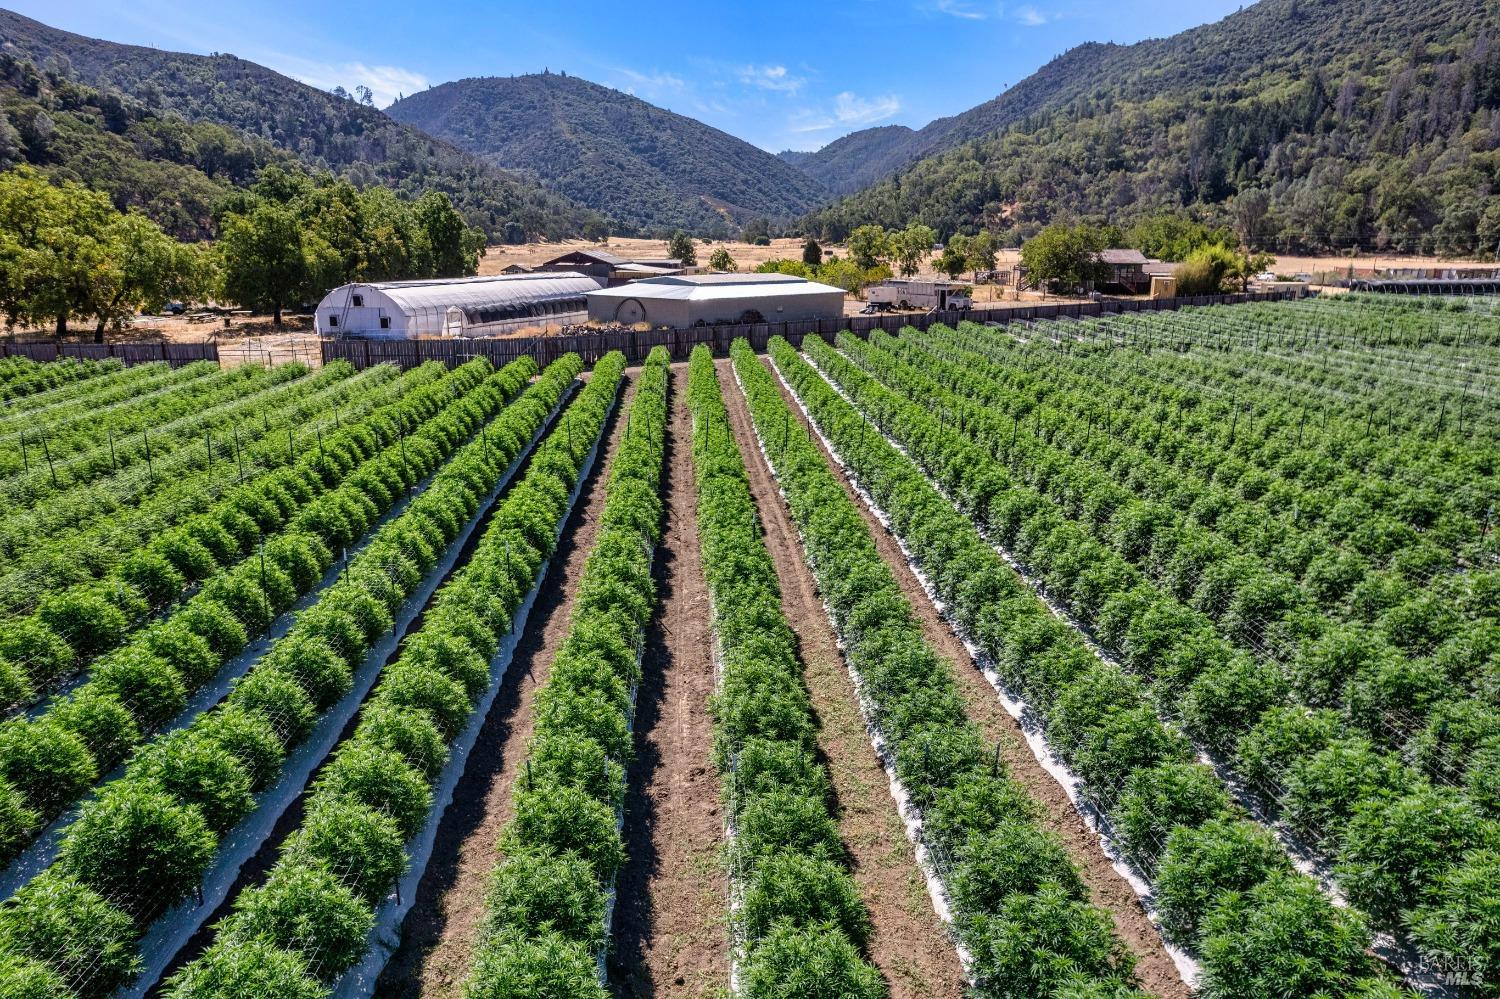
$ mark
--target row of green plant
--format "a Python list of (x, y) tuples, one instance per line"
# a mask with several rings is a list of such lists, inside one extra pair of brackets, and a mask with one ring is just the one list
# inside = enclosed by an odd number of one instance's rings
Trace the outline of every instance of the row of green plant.
[[(333, 552), (354, 542), (520, 392), (536, 369), (527, 357), (494, 374), (483, 358), (465, 365), (448, 378), (418, 390), (380, 417), (385, 435), (357, 427), (334, 444), (332, 456), (291, 469), (275, 485), (295, 487), (278, 493), (263, 487), (254, 491), (262, 498), (287, 502), (264, 505), (260, 541), (248, 540), (249, 554), (235, 566), (216, 568), (203, 587), (179, 609), (101, 661), (94, 677), (32, 718), (0, 724), (0, 795), (17, 795), (22, 805), (4, 810), (7, 818), (26, 825), (0, 827), (0, 858), (8, 860), (48, 821), (73, 803), (97, 779), (184, 709), (190, 696), (269, 627), (278, 615), (317, 586), (334, 561)], [(413, 424), (411, 436), (395, 439), (398, 428)]]
[[(1139, 351), (1115, 347), (1059, 352), (1040, 343), (1024, 346), (1009, 343), (972, 324), (960, 324), (968, 348), (994, 361), (994, 376), (1018, 394), (1006, 408), (1014, 415), (1028, 416), (1043, 400), (1068, 405), (1099, 429), (1139, 410), (1144, 427), (1120, 426), (1140, 445), (1181, 466), (1235, 488), (1243, 478), (1273, 475), (1326, 500), (1309, 499), (1301, 516), (1319, 520), (1337, 511), (1355, 524), (1387, 515), (1418, 530), (1443, 525), (1440, 535), (1458, 542), (1475, 538), (1487, 504), (1500, 453), (1484, 442), (1459, 439), (1436, 445), (1429, 439), (1377, 432), (1368, 407), (1350, 405), (1368, 386), (1352, 386), (1314, 407), (1314, 389), (1303, 379), (1261, 380), (1258, 372), (1268, 364), (1257, 352), (1233, 353), (1220, 363), (1216, 352)], [(1051, 398), (1067, 385), (1078, 397)], [(1203, 453), (1205, 443), (1230, 455)], [(1297, 497), (1281, 507), (1289, 515)]]
[(0, 609), (12, 614), (32, 608), (36, 598), (67, 586), (103, 578), (159, 535), (215, 505), (223, 496), (297, 460), (310, 451), (326, 451), (326, 435), (340, 431), (345, 423), (363, 421), (372, 411), (396, 401), (407, 391), (441, 376), (442, 371), (425, 365), (402, 373), (390, 365), (376, 365), (343, 381), (333, 390), (340, 395), (330, 428), (326, 413), (315, 421), (296, 423), (285, 413), (279, 426), (272, 425), (269, 412), (262, 415), (259, 440), (228, 455), (218, 452), (212, 466), (183, 469), (152, 486), (142, 478), (135, 481), (150, 488), (143, 494), (138, 488), (122, 498), (97, 485), (81, 487), (31, 509), (0, 520), (0, 544), (17, 553), (0, 574)]
[(59, 362), (39, 363), (22, 356), (6, 357), (0, 364), (0, 401), (8, 402), (48, 392), (62, 386), (90, 380), (121, 368), (121, 362), (113, 359), (100, 361), (80, 359), (64, 359)]
[[(248, 553), (268, 533), (284, 525), (290, 514), (271, 515), (267, 510), (254, 510), (253, 501), (267, 499), (266, 483), (276, 477), (255, 475), (233, 490), (234, 499), (221, 499), (179, 525), (158, 532), (144, 547), (126, 556), (101, 578), (50, 590), (36, 582), (17, 600), (17, 611), (35, 607), (28, 616), (15, 615), (6, 620), (7, 634), (0, 642), (0, 706), (9, 708), (82, 671), (95, 658), (122, 643), (153, 616), (181, 598), (188, 586), (200, 583)], [(347, 394), (343, 388), (366, 393), (380, 383), (357, 378), (336, 382), (332, 400), (320, 392), (291, 410), (278, 412), (278, 422), (320, 417)], [(329, 435), (335, 441), (335, 452), (353, 450), (354, 457), (361, 460), (382, 444), (365, 419), (351, 425), (347, 433), (342, 429)], [(325, 444), (301, 468), (301, 478), (313, 482), (321, 475), (333, 486), (348, 469), (327, 458), (329, 447)], [(443, 401), (430, 394), (429, 412)], [(475, 385), (483, 375), (474, 374), (465, 381)], [(228, 454), (221, 460), (239, 466)]]
[(141, 407), (107, 415), (59, 438), (60, 453), (53, 452), (51, 438), (41, 426), (31, 436), (25, 457), (19, 447), (0, 450), (4, 479), (0, 483), (0, 496), (10, 509), (22, 509), (78, 485), (132, 471), (137, 464), (147, 465), (148, 441), (152, 468), (142, 470), (164, 475), (177, 451), (203, 444), (204, 435), (248, 420), (301, 387), (308, 378), (308, 367), (296, 362), (272, 367), (249, 363), (198, 379)]
[[(468, 999), (527, 999), (538, 996), (602, 999), (609, 995), (599, 981), (599, 955), (607, 944), (609, 897), (626, 852), (619, 825), (625, 794), (625, 768), (633, 754), (632, 722), (645, 628), (657, 601), (651, 567), (662, 524), (662, 483), (670, 358), (665, 348), (657, 346), (647, 357), (609, 473), (599, 530), (578, 582), (569, 630), (555, 656), (547, 680), (536, 693), (535, 728), (514, 793), (514, 816), (500, 836), (501, 859), (487, 887), (484, 924), (464, 992)], [(529, 532), (537, 545), (546, 542), (539, 532), (552, 529), (539, 516)]]
[[(987, 744), (967, 715), (951, 663), (940, 658), (926, 641), (918, 620), (859, 512), (815, 442), (781, 396), (774, 377), (741, 339), (732, 347), (733, 364), (750, 406), (756, 432), (803, 538), (804, 550), (857, 681), (868, 719), (884, 740), (894, 771), (922, 820), (921, 835), (952, 903), (954, 936), (971, 958), (970, 971), (980, 995), (1010, 999), (1041, 996), (1141, 995), (1134, 983), (1134, 957), (1118, 939), (1109, 913), (1090, 903), (1075, 866), (1060, 843), (1037, 828), (1038, 806), (1002, 768), (997, 749)], [(779, 364), (798, 360), (784, 340), (772, 340)]]
[[(152, 362), (129, 367), (119, 366), (118, 362), (98, 376), (64, 384), (46, 391), (8, 400), (0, 417), (0, 430), (7, 441), (17, 435), (38, 414), (50, 419), (64, 420), (85, 418), (93, 408), (103, 409), (127, 403), (139, 395), (198, 378), (219, 370), (219, 366), (210, 361), (195, 361), (174, 369), (165, 362)], [(41, 369), (67, 369), (71, 361), (39, 363)]]
[[(135, 973), (139, 937), (161, 915), (199, 887), (228, 831), (257, 808), (255, 794), (275, 784), (289, 755), (352, 687), (356, 672), (372, 646), (383, 638), (495, 487), (495, 483), (543, 425), (583, 366), (575, 354), (555, 361), (531, 387), (449, 460), (399, 516), (383, 525), (341, 575), (233, 688), (220, 705), (133, 756), (120, 778), (104, 785), (62, 837), (56, 861), (5, 904), (7, 930), (0, 938), (0, 969), (13, 977), (0, 980), (0, 994), (11, 994), (12, 982), (41, 975), (53, 984), (54, 993), (101, 997)], [(357, 840), (357, 829), (334, 829), (330, 837)]]
[[(111, 405), (97, 404), (100, 394), (108, 399), (109, 393), (90, 394), (67, 405), (31, 411), (19, 423), (17, 435), (6, 437), (7, 448), (0, 449), (0, 479), (14, 477), (39, 465), (45, 468), (47, 455), (66, 472), (67, 464), (60, 460), (105, 444), (111, 431), (123, 441), (143, 428), (152, 429), (174, 420), (199, 414), (204, 409), (199, 397), (212, 398), (224, 389), (238, 387), (244, 393), (265, 387), (270, 369), (258, 364), (226, 370), (207, 360), (183, 367), (184, 375), (172, 380), (139, 382), (140, 388)], [(306, 373), (304, 368), (286, 374)]]
[(1341, 550), (1322, 529), (1304, 533), (1287, 524), (1274, 534), (1256, 528), (1263, 516), (1257, 503), (1160, 466), (1150, 458), (1058, 410), (1049, 410), (1045, 431), (1032, 420), (995, 415), (987, 377), (973, 353), (927, 349), (928, 336), (914, 332), (897, 340), (878, 333), (867, 346), (849, 337), (840, 342), (845, 354), (909, 400), (939, 409), (957, 430), (993, 454), (1004, 454), (1010, 475), (1052, 503), (1094, 541), (1154, 580), (1186, 608), (1179, 628), (1213, 629), (1237, 647), (1281, 664), (1297, 700), (1311, 708), (1339, 708), (1359, 731), (1378, 743), (1399, 747), (1415, 737), (1411, 750), (1435, 781), (1462, 780), (1474, 734), (1455, 747), (1451, 719), (1460, 715), (1484, 733), (1500, 736), (1500, 716), (1483, 704), (1487, 673), (1500, 678), (1500, 629), (1475, 623), (1500, 613), (1500, 571), (1482, 570), (1427, 579), (1445, 560), (1435, 547), (1420, 540), (1394, 557), (1391, 569), (1373, 570), (1359, 553), (1374, 546), (1358, 535)]
[[(1364, 951), (1371, 937), (1360, 914), (1334, 906), (1311, 879), (1294, 874), (1280, 846), (1263, 828), (1240, 820), (1216, 774), (1198, 762), (1184, 733), (1158, 719), (1158, 711), (1175, 715), (1194, 738), (1234, 757), (1239, 773), (1295, 790), (1301, 814), (1342, 837), (1340, 882), (1352, 902), (1387, 926), (1397, 911), (1421, 907), (1415, 918), (1424, 953), (1436, 961), (1468, 960), (1471, 942), (1483, 943), (1483, 923), (1464, 919), (1481, 900), (1452, 891), (1456, 879), (1483, 877), (1494, 865), (1493, 854), (1463, 852), (1483, 845), (1485, 823), (1470, 805), (1451, 793), (1417, 783), (1380, 796), (1369, 785), (1389, 770), (1369, 747), (1335, 737), (1314, 713), (1274, 706), (1272, 671), (1232, 651), (1208, 629), (1178, 629), (1170, 602), (1087, 542), (1046, 499), (1011, 479), (1003, 463), (922, 405), (897, 396), (825, 344), (808, 341), (807, 353), (912, 459), (901, 454), (791, 348), (777, 344), (778, 362), (830, 438), (844, 452), (926, 571), (955, 619), (992, 659), (1001, 678), (1040, 712), (1051, 746), (1082, 779), (1085, 793), (1108, 813), (1131, 861), (1153, 880), (1163, 930), (1203, 961), (1205, 993), (1214, 997), (1361, 993), (1379, 979)], [(1079, 632), (1053, 617), (954, 504), (1029, 563), (1054, 598), (1063, 601), (1132, 672), (1094, 657)], [(954, 503), (940, 496), (922, 471), (941, 483)]]
[[(250, 556), (269, 536), (298, 518), (312, 524), (318, 514), (300, 506), (341, 483), (357, 464), (392, 444), (420, 420), (428, 418), (453, 397), (453, 389), (436, 378), (402, 380), (400, 386), (407, 389), (360, 420), (329, 434), (322, 447), (264, 475), (253, 476), (181, 523), (160, 530), (138, 550), (123, 557), (102, 578), (51, 591), (38, 585), (30, 596), (37, 608), (29, 615), (10, 617), (0, 638), (0, 704), (7, 708), (26, 703), (84, 672), (91, 662), (121, 645), (188, 592)], [(475, 366), (450, 379), (452, 385), (471, 389), (489, 374), (488, 367)], [(379, 389), (383, 382), (364, 384), (365, 390)], [(445, 371), (436, 371), (438, 378), (448, 379)]]
[[(1095, 382), (1132, 384), (1119, 392), (1137, 402), (1156, 399), (1180, 410), (1185, 405), (1199, 430), (1226, 439), (1232, 422), (1236, 455), (1260, 467), (1275, 468), (1292, 452), (1312, 451), (1332, 466), (1305, 468), (1306, 457), (1282, 470), (1317, 485), (1343, 472), (1376, 473), (1394, 489), (1355, 480), (1365, 503), (1401, 515), (1411, 511), (1428, 521), (1451, 508), (1472, 519), (1484, 511), (1474, 495), (1450, 497), (1432, 489), (1435, 483), (1494, 492), (1500, 448), (1475, 430), (1475, 416), (1495, 417), (1495, 405), (1473, 381), (1485, 353), (1477, 348), (1416, 346), (1370, 347), (1359, 337), (1334, 334), (1340, 324), (1366, 321), (1343, 313), (1318, 315), (1310, 332), (1313, 341), (1278, 351), (1274, 342), (1297, 324), (1297, 302), (1272, 305), (1221, 307), (1089, 321), (1083, 329), (1103, 331), (1113, 342), (1068, 345), (1058, 376), (1081, 375)], [(1023, 349), (1025, 367), (1061, 361), (1055, 349)], [(1438, 368), (1415, 379), (1401, 377), (1418, 365)], [(1428, 493), (1415, 503), (1410, 491), (1426, 487)]]
[(693, 353), (689, 369), (688, 403), (692, 420), (699, 542), (710, 594), (719, 676), (713, 703), (714, 754), (728, 811), (737, 994), (746, 997), (801, 996), (885, 997), (888, 987), (864, 955), (871, 929), (870, 916), (848, 870), (838, 830), (830, 774), (818, 755), (815, 716), (803, 682), (796, 638), (783, 615), (776, 569), (764, 542), (749, 479), (728, 419), (711, 353), (701, 344)]
[(532, 455), (525, 476), (507, 491), (468, 559), (444, 584), (394, 662), (385, 667), (352, 735), (340, 745), (311, 787), (302, 824), (287, 838), (266, 880), (238, 895), (231, 914), (215, 926), (215, 940), (165, 986), (170, 999), (215, 999), (227, 995), (270, 995), (295, 999), (325, 996), (330, 984), (365, 955), (376, 911), (408, 866), (405, 845), (430, 817), (433, 785), (449, 760), (449, 746), (464, 731), (491, 682), (492, 662), (543, 565), (549, 562), (584, 460), (601, 433), (623, 372), (623, 356), (616, 352), (598, 363), (587, 386)]

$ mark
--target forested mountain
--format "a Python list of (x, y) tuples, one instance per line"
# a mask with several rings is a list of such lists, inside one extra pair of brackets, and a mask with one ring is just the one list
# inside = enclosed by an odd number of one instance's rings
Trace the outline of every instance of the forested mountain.
[(845, 135), (814, 152), (784, 151), (778, 154), (783, 161), (803, 171), (835, 195), (848, 194), (892, 174), (913, 158), (913, 145), (920, 133), (902, 125), (888, 125), (864, 129)]
[[(235, 142), (263, 157), (285, 150), (310, 169), (333, 171), (361, 185), (381, 184), (409, 198), (430, 190), (446, 192), (466, 219), (495, 239), (519, 241), (527, 237), (602, 236), (606, 226), (597, 214), (367, 106), (314, 88), (232, 55), (200, 56), (97, 40), (57, 29), (0, 9), (0, 52), (102, 92), (98, 99), (113, 106), (140, 105), (125, 115), (68, 107), (74, 139), (55, 148), (50, 166), (112, 192), (134, 184), (89, 161), (87, 150), (110, 147), (122, 172), (144, 175), (153, 171), (165, 186), (159, 197), (170, 197), (170, 184), (180, 181), (207, 195), (200, 180), (184, 173), (132, 161), (132, 148), (146, 160), (186, 165), (182, 148), (157, 156), (151, 145), (158, 133), (191, 134), (168, 121), (176, 115), (195, 126), (214, 124), (235, 131)], [(124, 144), (97, 135), (85, 140), (82, 133), (97, 131), (85, 118), (93, 119)], [(23, 102), (36, 97), (12, 86), (6, 90), (7, 112), (18, 96)], [(229, 174), (199, 171), (212, 182), (234, 183)], [(127, 117), (139, 123), (154, 119), (130, 135)], [(199, 193), (191, 193), (187, 201), (196, 204)], [(54, 112), (42, 109), (56, 126)]]
[[(1216, 221), (1233, 221), (1253, 244), (1274, 249), (1363, 247), (1455, 253), (1495, 252), (1500, 229), (1500, 7), (1487, 0), (1264, 0), (1214, 24), (1132, 46), (1086, 45), (1069, 52), (991, 102), (913, 133), (901, 146), (885, 148), (875, 167), (919, 155), (922, 159), (806, 219), (811, 230), (836, 239), (864, 222), (896, 226), (922, 221), (942, 234), (988, 227), (1013, 243), (1056, 217), (1124, 221), (1159, 211), (1186, 209)], [(834, 144), (798, 164), (814, 178), (841, 154)]]
[(655, 106), (633, 96), (569, 75), (546, 73), (507, 77), (472, 78), (446, 83), (404, 98), (386, 110), (391, 116), (476, 154), (499, 166), (520, 170), (584, 205), (606, 213), (618, 223), (617, 230), (647, 233), (680, 228), (701, 233), (726, 233), (751, 217), (788, 219), (803, 214), (827, 200), (827, 192), (796, 169), (752, 145), (695, 120)]

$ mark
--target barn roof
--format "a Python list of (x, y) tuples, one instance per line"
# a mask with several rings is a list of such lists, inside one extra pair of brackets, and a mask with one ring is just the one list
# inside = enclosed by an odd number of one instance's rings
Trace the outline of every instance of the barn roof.
[(412, 315), (436, 309), (459, 308), (465, 311), (564, 298), (576, 298), (599, 287), (594, 279), (575, 272), (549, 272), (450, 279), (368, 283), (362, 286), (378, 290), (404, 311)]
[(1098, 257), (1101, 262), (1111, 265), (1141, 265), (1147, 263), (1147, 259), (1143, 253), (1136, 249), (1128, 249), (1114, 248), (1100, 251)]
[(793, 275), (775, 274), (742, 274), (726, 273), (659, 277), (634, 282), (630, 284), (589, 292), (590, 296), (611, 299), (639, 298), (661, 300), (686, 300), (699, 301), (832, 293), (843, 295), (843, 290), (837, 287), (807, 280)]

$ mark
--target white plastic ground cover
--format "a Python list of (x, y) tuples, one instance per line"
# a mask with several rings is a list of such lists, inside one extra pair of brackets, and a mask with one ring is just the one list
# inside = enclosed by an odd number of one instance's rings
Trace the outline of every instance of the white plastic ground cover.
[[(273, 621), (269, 628), (228, 661), (212, 679), (190, 696), (184, 709), (163, 727), (150, 733), (149, 739), (153, 740), (189, 725), (201, 714), (216, 705), (227, 695), (235, 680), (241, 677), (289, 632), (297, 614), (310, 607), (328, 587), (338, 580), (346, 565), (357, 557), (373, 540), (379, 529), (403, 513), (413, 500), (424, 492), (438, 473), (434, 472), (414, 486), (384, 515), (377, 519), (355, 545), (343, 551), (312, 589)], [(8, 899), (55, 861), (64, 832), (80, 816), (82, 807), (94, 798), (102, 787), (123, 775), (126, 761), (122, 761), (97, 781), (95, 787), (76, 804), (53, 820), (38, 838), (0, 873), (0, 900)], [(81, 685), (92, 675), (85, 671), (76, 682)]]
[[(734, 820), (735, 800), (731, 797), (725, 809), (724, 827), (725, 855), (730, 861), (726, 874), (729, 921), (729, 933), (731, 940), (728, 974), (728, 991), (730, 995), (738, 995), (740, 990), (740, 968), (745, 956), (745, 945), (738, 928), (738, 914), (743, 904), (743, 885), (734, 876), (733, 852), (737, 834)], [(715, 624), (711, 628), (711, 655), (714, 673), (714, 692), (717, 696), (722, 690), (724, 669), (722, 644)], [(714, 596), (710, 588), (710, 620), (717, 621), (717, 609)]]
[(286, 758), (278, 782), (257, 796), (257, 808), (221, 840), (216, 856), (201, 882), (199, 898), (190, 897), (156, 920), (139, 944), (143, 968), (133, 983), (116, 994), (121, 999), (142, 999), (155, 986), (177, 953), (217, 910), (237, 882), (242, 866), (255, 856), (286, 810), (301, 796), (310, 777), (336, 745), (346, 725), (365, 700), (383, 668), (442, 581), (448, 576), (475, 530), (580, 383), (575, 379), (525, 446), (497, 480), (495, 486), (452, 541), (440, 562), (430, 571), (397, 614), (392, 629), (373, 645), (354, 673), (350, 691), (317, 721), (311, 734)]
[[(995, 671), (993, 663), (951, 615), (919, 565), (897, 534), (891, 533), (932, 603), (972, 656), (1007, 711), (1018, 721), (1038, 762), (1057, 780), (1087, 823), (1100, 837), (1101, 846), (1115, 868), (1138, 895), (1153, 924), (1160, 928), (1152, 891), (1143, 877), (1125, 860), (1107, 817), (1079, 797), (1080, 779), (1055, 755), (1045, 737), (1038, 713), (1022, 698), (1017, 697)], [(1212, 768), (1238, 804), (1273, 834), (1297, 871), (1313, 879), (1328, 899), (1341, 908), (1349, 905), (1335, 883), (1330, 866), (1282, 824), (1271, 819), (1253, 795), (1220, 757), (1193, 741), (1198, 760)], [(1461, 999), (1462, 993), (1439, 978), (1410, 946), (1383, 932), (1374, 934), (1371, 949), (1400, 972), (1408, 986), (1433, 999)], [(1054, 616), (1074, 630), (1100, 661), (1124, 669), (1095, 639), (1089, 629), (1048, 593), (1044, 584), (1006, 548), (992, 540), (984, 528), (975, 523), (976, 532), (1021, 577)], [(858, 482), (855, 474), (820, 430), (772, 358), (772, 367), (837, 463), (847, 471), (849, 481), (875, 515), (889, 530), (890, 520)], [(1186, 983), (1195, 987), (1202, 969), (1195, 959), (1163, 938), (1163, 943)], [(863, 414), (845, 391), (810, 356), (800, 355), (839, 396)], [(875, 430), (894, 449), (920, 467), (904, 447), (876, 426)], [(929, 485), (957, 508), (949, 491), (922, 472)]]
[[(441, 821), (466, 770), (469, 757), (501, 687), (516, 648), (525, 631), (529, 615), (551, 565), (551, 558), (543, 561), (529, 591), (513, 618), (513, 625), (489, 663), (489, 684), (460, 735), (450, 746), (448, 760), (433, 787), (433, 804), (422, 827), (407, 846), (408, 866), (396, 885), (377, 908), (364, 957), (334, 984), (334, 999), (353, 999), (371, 996), (385, 967), (401, 945), (403, 923), (416, 899), (419, 886), (430, 862)], [(602, 430), (580, 467), (580, 471), (554, 535), (554, 541), (560, 538), (595, 462), (604, 435)], [(618, 399), (618, 390), (602, 425), (606, 426)]]
[[(953, 917), (949, 895), (921, 837), (923, 817), (897, 775), (894, 757), (885, 738), (873, 721), (873, 713), (861, 676), (845, 652), (845, 646), (832, 610), (820, 595), (820, 601), (855, 690), (857, 702), (872, 746), (888, 778), (888, 790), (896, 806), (908, 839), (913, 843), (916, 862), (922, 873), (934, 911), (947, 928), (970, 986), (976, 986), (972, 954), (958, 940), (952, 929)], [(778, 493), (784, 502), (787, 498), (753, 418), (751, 424), (759, 451), (777, 485)], [(801, 529), (794, 524), (805, 564), (815, 572)], [(738, 372), (730, 362), (737, 386), (750, 404)]]

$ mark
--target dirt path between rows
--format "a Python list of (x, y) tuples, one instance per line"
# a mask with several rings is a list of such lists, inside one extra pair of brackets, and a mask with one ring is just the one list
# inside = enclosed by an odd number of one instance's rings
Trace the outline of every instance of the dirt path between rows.
[[(1132, 888), (1114, 869), (1101, 848), (1097, 834), (1088, 827), (1060, 785), (1041, 766), (1026, 745), (1019, 725), (1007, 712), (963, 645), (927, 596), (895, 539), (860, 499), (815, 433), (812, 438), (863, 516), (880, 551), (915, 610), (929, 644), (960, 667), (954, 671), (968, 714), (988, 739), (998, 743), (1010, 772), (1043, 807), (1042, 825), (1057, 834), (1078, 868), (1092, 900), (1112, 914), (1120, 938), (1137, 958), (1137, 975), (1144, 989), (1165, 999), (1186, 999), (1191, 994)], [(791, 393), (778, 380), (778, 387), (795, 416), (811, 430)], [(774, 375), (775, 369), (768, 356), (761, 358)]]
[(819, 725), (818, 746), (828, 764), (838, 801), (840, 833), (852, 859), (852, 874), (873, 921), (869, 955), (890, 984), (892, 999), (959, 999), (963, 994), (963, 968), (926, 892), (926, 884), (889, 791), (888, 778), (871, 745), (847, 670), (812, 576), (804, 560), (799, 534), (778, 492), (777, 484), (758, 449), (747, 405), (728, 362), (719, 362), (719, 373), (730, 422), (744, 460), (781, 589), (783, 610), (799, 641), (805, 678)]
[(673, 368), (671, 417), (666, 436), (665, 530), (656, 555), (657, 611), (647, 631), (642, 681), (637, 693), (635, 758), (629, 769), (624, 830), (628, 859), (619, 876), (614, 948), (608, 966), (611, 984), (617, 996), (684, 999), (722, 995), (728, 984), (729, 951), (727, 878), (722, 859), (723, 825), (718, 776), (711, 759), (712, 723), (708, 708), (714, 685), (709, 597), (697, 538), (696, 499), (686, 365)]
[(626, 423), (623, 417), (637, 385), (631, 372), (606, 432), (608, 439), (578, 497), (500, 689), (441, 822), (430, 861), (417, 890), (417, 898), (402, 927), (403, 942), (376, 984), (377, 997), (458, 997), (468, 972), (484, 914), (484, 896), (498, 857), (496, 846), (501, 831), (512, 815), (512, 786), (533, 730), (534, 693), (548, 679), (553, 658), (567, 632), (578, 580), (597, 533), (608, 474)]

